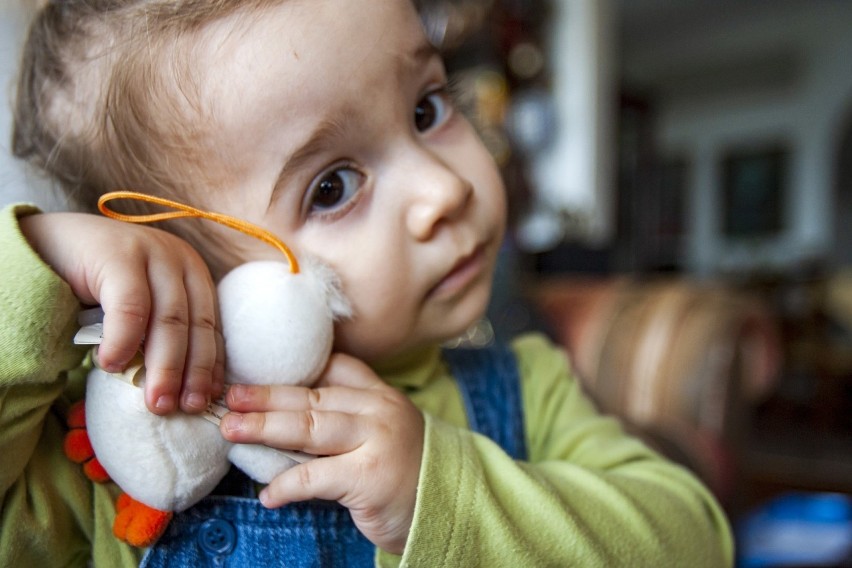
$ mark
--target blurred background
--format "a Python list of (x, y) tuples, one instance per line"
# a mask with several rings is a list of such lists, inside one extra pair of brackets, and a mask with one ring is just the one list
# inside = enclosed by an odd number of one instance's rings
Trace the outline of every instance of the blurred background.
[(471, 117), (504, 170), (510, 197), (512, 226), (490, 316), (493, 334), (509, 336), (527, 329), (542, 329), (568, 348), (582, 380), (603, 409), (616, 414), (649, 443), (699, 473), (722, 500), (737, 528), (740, 566), (847, 566), (852, 564), (852, 64), (852, 2), (828, 0), (436, 0), (424, 6), (434, 37), (443, 45)]
[[(841, 0), (421, 0), (420, 5), (429, 34), (446, 55), (460, 101), (504, 172), (509, 194), (511, 228), (506, 240), (489, 317), (467, 339), (475, 343), (532, 330), (544, 331), (567, 348), (586, 387), (604, 410), (620, 416), (628, 427), (663, 452), (697, 472), (717, 494), (738, 528), (741, 566), (852, 566), (852, 56), (852, 2)], [(26, 171), (9, 156), (10, 113), (0, 113), (0, 202), (34, 201), (49, 210), (63, 206), (36, 173)], [(9, 102), (20, 42), (29, 16), (27, 3), (4, 0), (0, 3), (0, 72)]]

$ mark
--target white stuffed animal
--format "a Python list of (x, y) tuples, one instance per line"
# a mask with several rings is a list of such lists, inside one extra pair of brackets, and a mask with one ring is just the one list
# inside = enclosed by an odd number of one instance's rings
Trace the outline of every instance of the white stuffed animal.
[[(173, 512), (191, 507), (216, 487), (233, 463), (258, 482), (267, 483), (284, 470), (313, 456), (256, 445), (232, 444), (222, 439), (217, 420), (225, 409), (212, 405), (207, 418), (177, 413), (164, 417), (149, 413), (144, 402), (144, 368), (141, 362), (120, 374), (109, 374), (96, 365), (88, 375), (85, 408), (81, 404), (71, 409), (65, 447), (68, 457), (83, 464), (86, 475), (98, 482), (111, 478), (126, 493), (118, 500), (114, 531), (117, 537), (137, 546), (149, 546), (163, 532)], [(332, 347), (334, 319), (351, 315), (333, 271), (317, 262), (308, 262), (301, 269), (294, 255), (278, 237), (263, 228), (234, 217), (202, 210), (168, 199), (131, 191), (114, 191), (100, 197), (97, 208), (110, 218), (133, 223), (147, 223), (187, 217), (206, 219), (224, 225), (272, 245), (286, 257), (288, 263), (268, 261), (252, 262), (237, 267), (222, 279), (217, 289), (226, 354), (226, 383), (307, 385), (316, 379), (325, 366)], [(109, 200), (136, 200), (172, 209), (168, 212), (136, 215), (117, 212), (106, 206)], [(74, 341), (99, 344), (100, 336), (85, 337), (90, 330), (84, 327)]]
[[(283, 471), (303, 460), (297, 453), (279, 451), (265, 446), (233, 444), (223, 439), (217, 426), (200, 416), (177, 413), (164, 417), (153, 414), (145, 406), (140, 375), (144, 381), (144, 368), (136, 377), (136, 384), (131, 384), (96, 367), (89, 373), (86, 394), (85, 422), (95, 455), (111, 478), (132, 498), (158, 511), (181, 511), (193, 505), (214, 489), (233, 463), (258, 482), (266, 483)], [(326, 364), (332, 346), (334, 319), (349, 316), (349, 308), (330, 269), (316, 262), (305, 263), (301, 271), (294, 274), (284, 262), (265, 261), (242, 264), (220, 281), (218, 292), (226, 355), (226, 383), (307, 385), (316, 379)]]

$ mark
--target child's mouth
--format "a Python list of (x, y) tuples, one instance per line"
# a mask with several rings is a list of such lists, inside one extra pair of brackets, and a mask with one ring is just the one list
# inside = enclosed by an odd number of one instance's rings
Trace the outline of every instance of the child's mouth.
[(484, 246), (480, 245), (469, 255), (459, 259), (451, 269), (429, 292), (427, 296), (431, 298), (451, 296), (467, 288), (481, 273), (484, 268), (485, 261)]

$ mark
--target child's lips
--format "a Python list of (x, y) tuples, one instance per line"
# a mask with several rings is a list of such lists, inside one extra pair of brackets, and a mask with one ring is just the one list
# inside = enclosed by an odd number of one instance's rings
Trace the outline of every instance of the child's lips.
[(461, 258), (456, 262), (450, 270), (429, 292), (427, 296), (431, 298), (442, 296), (450, 296), (464, 289), (480, 275), (485, 265), (485, 260), (484, 247), (479, 245), (471, 254)]

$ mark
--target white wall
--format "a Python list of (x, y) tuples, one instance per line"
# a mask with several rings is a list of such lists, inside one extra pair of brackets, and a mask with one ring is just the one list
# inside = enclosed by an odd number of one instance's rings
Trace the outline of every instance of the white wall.
[[(663, 154), (685, 156), (692, 164), (687, 265), (698, 274), (755, 266), (782, 267), (807, 259), (830, 255), (833, 228), (832, 191), (835, 153), (842, 123), (852, 109), (852, 2), (815, 0), (806, 2), (764, 2), (720, 21), (697, 25), (683, 32), (662, 33), (655, 39), (645, 38), (625, 51), (624, 65), (632, 80), (654, 87), (671, 88), (657, 109), (658, 147)], [(782, 235), (763, 242), (737, 243), (726, 240), (720, 230), (721, 181), (720, 160), (728, 148), (785, 141), (792, 149), (792, 195), (786, 214), (786, 229)], [(673, 88), (671, 69), (697, 62), (725, 62), (730, 67), (741, 61), (766, 55), (769, 66), (775, 53), (778, 61), (789, 61), (789, 73), (782, 67), (774, 71), (776, 77), (763, 87), (743, 76), (744, 89), (728, 86), (715, 92), (711, 85), (705, 92)]]
[(0, 207), (8, 203), (24, 201), (34, 203), (47, 210), (51, 210), (61, 208), (60, 199), (50, 190), (47, 182), (40, 176), (11, 155), (12, 108), (20, 50), (30, 17), (29, 4), (23, 0), (0, 0)]
[(555, 139), (549, 147), (536, 154), (533, 160), (533, 174), (536, 190), (546, 209), (569, 211), (584, 218), (584, 237), (591, 241), (604, 241), (613, 234), (613, 208), (611, 188), (614, 180), (613, 138), (615, 105), (614, 88), (615, 80), (614, 59), (615, 35), (612, 0), (553, 0), (548, 39), (550, 65), (553, 73), (552, 90), (555, 107)]

